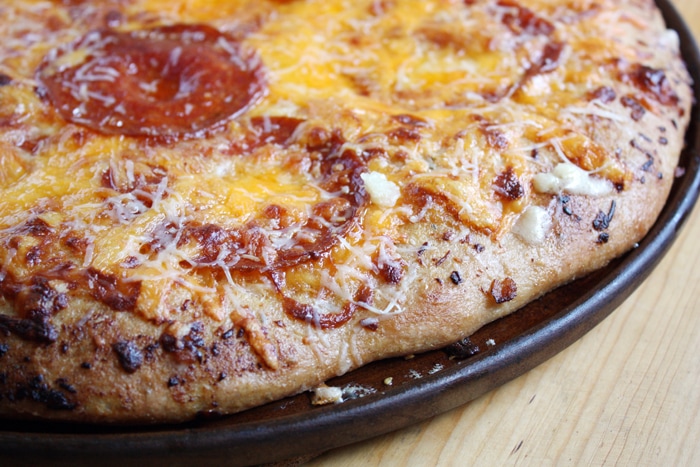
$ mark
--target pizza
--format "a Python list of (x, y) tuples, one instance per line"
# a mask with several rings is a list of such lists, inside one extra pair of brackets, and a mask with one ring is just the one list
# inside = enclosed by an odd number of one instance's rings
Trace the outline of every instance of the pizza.
[(4, 1), (0, 5), (0, 413), (3, 417), (105, 423), (181, 422), (202, 414), (230, 414), (313, 389), (332, 401), (338, 398), (323, 382), (374, 360), (443, 348), (564, 284), (601, 267), (636, 246), (655, 221), (681, 168), (677, 167), (692, 104), (691, 80), (680, 57), (678, 35), (667, 28), (652, 0), (372, 0), (308, 0), (206, 1), (202, 0)]

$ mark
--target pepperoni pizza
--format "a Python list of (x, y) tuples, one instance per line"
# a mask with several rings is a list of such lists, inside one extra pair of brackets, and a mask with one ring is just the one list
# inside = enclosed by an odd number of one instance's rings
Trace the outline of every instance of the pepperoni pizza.
[(666, 28), (652, 0), (364, 0), (206, 1), (202, 0), (18, 1), (0, 2), (0, 413), (5, 417), (139, 423), (183, 421), (205, 412), (231, 413), (317, 387), (330, 378), (377, 359), (440, 348), (513, 311), (559, 285), (601, 267), (634, 246), (647, 232), (663, 205), (674, 178), (691, 106), (690, 80), (679, 55), (678, 35)]

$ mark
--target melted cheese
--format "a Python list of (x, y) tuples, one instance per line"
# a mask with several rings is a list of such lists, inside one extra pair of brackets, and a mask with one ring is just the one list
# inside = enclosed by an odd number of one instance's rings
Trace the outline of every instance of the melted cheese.
[(552, 224), (550, 214), (544, 208), (537, 206), (530, 206), (519, 217), (513, 228), (513, 232), (519, 237), (527, 243), (533, 245), (538, 245), (544, 242)]
[[(264, 278), (251, 279), (235, 272), (240, 263), (271, 265), (279, 251), (314, 242), (325, 229), (341, 231), (325, 262), (288, 268), (288, 282), (296, 297), (323, 313), (335, 313), (349, 302), (380, 318), (402, 312), (408, 285), (420, 267), (413, 261), (405, 265), (400, 284), (379, 287), (381, 272), (402, 250), (403, 229), (420, 222), (445, 221), (459, 231), (501, 235), (510, 228), (527, 243), (543, 243), (551, 224), (546, 210), (531, 203), (530, 180), (537, 193), (599, 196), (611, 190), (605, 152), (597, 151), (594, 132), (571, 135), (570, 127), (591, 116), (622, 124), (629, 118), (618, 108), (594, 100), (581, 107), (581, 96), (601, 84), (613, 85), (616, 78), (602, 67), (613, 58), (636, 60), (632, 51), (610, 39), (615, 33), (597, 25), (615, 2), (569, 2), (564, 6), (534, 0), (517, 2), (551, 21), (551, 30), (518, 32), (508, 19), (519, 10), (492, 2), (387, 2), (338, 0), (268, 1), (139, 0), (67, 7), (38, 1), (5, 3), (0, 8), (7, 29), (0, 47), (0, 71), (13, 81), (0, 89), (0, 232), (2, 271), (32, 275), (9, 242), (14, 228), (42, 214), (52, 213), (59, 241), (79, 236), (83, 249), (67, 251), (57, 244), (50, 254), (143, 285), (135, 311), (147, 319), (173, 319), (178, 300), (192, 299), (202, 304), (226, 301), (233, 308), (255, 308), (255, 293), (270, 298), (273, 288)], [(107, 22), (111, 10), (119, 10), (118, 30), (135, 31), (146, 25), (205, 22), (230, 34), (263, 66), (265, 90), (248, 110), (206, 136), (161, 142), (125, 136), (105, 136), (80, 126), (89, 108), (76, 106), (74, 123), (66, 123), (34, 91), (36, 70), (48, 54), (47, 73), (82, 63), (85, 52), (59, 54), (59, 48), (97, 28), (96, 19)], [(346, 151), (362, 159), (361, 188), (371, 202), (363, 206), (352, 229), (338, 228), (353, 212), (340, 209), (330, 218), (319, 213), (329, 204), (348, 202), (355, 186), (328, 188), (334, 167), (321, 169), (319, 153), (339, 160)], [(203, 247), (186, 238), (192, 225), (258, 233), (265, 243), (221, 247), (216, 257), (203, 258)], [(77, 74), (70, 91), (81, 101), (99, 100), (120, 109), (113, 95), (91, 94), (88, 84), (100, 81), (120, 85), (117, 68), (104, 67)], [(250, 134), (272, 135), (275, 117), (291, 118), (298, 124), (283, 141), (252, 141)], [(494, 180), (509, 169), (524, 187), (514, 200), (495, 193)], [(566, 43), (551, 70), (536, 72), (548, 43)], [(363, 284), (377, 290), (371, 304), (354, 297)], [(339, 135), (337, 148), (332, 141), (313, 146), (318, 134)], [(143, 81), (141, 91), (155, 92), (157, 81)], [(678, 46), (671, 34), (658, 40), (670, 48)], [(214, 319), (228, 319), (210, 305)], [(177, 63), (181, 50), (172, 50), (170, 60)], [(254, 118), (262, 118), (262, 125), (252, 131)]]
[(362, 174), (361, 177), (365, 184), (365, 188), (368, 192), (373, 203), (377, 204), (379, 206), (389, 208), (394, 207), (400, 196), (400, 189), (396, 184), (388, 180), (384, 174), (375, 172), (369, 172), (371, 173)]
[(593, 177), (592, 175), (571, 163), (560, 163), (550, 172), (537, 174), (533, 179), (533, 185), (536, 190), (541, 193), (558, 194), (564, 193), (593, 196), (599, 196), (610, 193), (613, 189), (611, 183), (603, 179)]

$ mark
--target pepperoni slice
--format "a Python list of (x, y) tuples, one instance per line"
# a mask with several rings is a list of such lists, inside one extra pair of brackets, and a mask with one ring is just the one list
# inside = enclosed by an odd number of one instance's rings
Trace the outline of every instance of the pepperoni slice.
[(244, 51), (237, 41), (209, 26), (178, 24), (150, 29), (127, 32), (105, 29), (93, 31), (66, 47), (52, 51), (39, 66), (38, 78), (46, 95), (64, 119), (102, 133), (135, 136), (175, 136), (192, 135), (222, 123), (244, 112), (266, 92), (262, 63), (255, 54)]

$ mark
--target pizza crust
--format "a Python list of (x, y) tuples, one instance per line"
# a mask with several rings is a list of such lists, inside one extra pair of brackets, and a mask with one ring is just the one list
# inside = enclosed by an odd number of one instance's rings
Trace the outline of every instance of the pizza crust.
[[(44, 73), (46, 62), (83, 48), (81, 19), (60, 25), (63, 48), (51, 59), (50, 44), (40, 44), (22, 61), (7, 49), (2, 50), (3, 69), (13, 72), (1, 90), (16, 99), (29, 99), (37, 108), (28, 113), (47, 136), (32, 149), (16, 144), (11, 131), (29, 131), (3, 113), (2, 163), (10, 168), (0, 181), (5, 199), (15, 199), (38, 214), (30, 216), (10, 202), (0, 213), (0, 362), (0, 415), (12, 418), (34, 418), (104, 423), (154, 423), (186, 421), (202, 413), (233, 413), (300, 392), (374, 360), (440, 348), (521, 307), (554, 288), (597, 269), (637, 245), (655, 221), (674, 180), (692, 100), (688, 74), (680, 60), (676, 35), (666, 30), (651, 1), (586, 6), (583, 2), (561, 2), (559, 11), (541, 2), (502, 1), (444, 5), (435, 8), (473, 8), (471, 15), (499, 15), (500, 36), (479, 39), (496, 50), (514, 47), (528, 62), (489, 86), (463, 93), (447, 106), (440, 89), (419, 93), (404, 81), (390, 97), (380, 77), (345, 69), (354, 94), (323, 95), (325, 83), (307, 97), (286, 94), (293, 87), (269, 69), (246, 102), (209, 127), (169, 128), (164, 134), (146, 119), (146, 133), (113, 138), (62, 112), (58, 97), (28, 98), (26, 83), (37, 69), (40, 85), (55, 78)], [(276, 7), (303, 20), (303, 2), (244, 4), (243, 25), (224, 15), (210, 23), (241, 47), (254, 69), (269, 58), (264, 39), (273, 42), (286, 31), (253, 24)], [(425, 60), (481, 53), (475, 45), (456, 41), (465, 23), (442, 21), (416, 25), (415, 36), (428, 49)], [(86, 167), (94, 167), (91, 181), (104, 194), (100, 214), (87, 219), (110, 233), (95, 230), (94, 241), (72, 233), (91, 230), (61, 216), (73, 201), (86, 210), (93, 192), (61, 190)], [(136, 10), (154, 12), (155, 1), (120, 9), (83, 8), (80, 18), (99, 16), (122, 30), (138, 27)], [(588, 16), (622, 31), (616, 44), (603, 43), (570, 25)], [(40, 171), (47, 150), (58, 166), (58, 182), (42, 193), (30, 182)], [(400, 19), (399, 6), (387, 1), (385, 12), (370, 11), (373, 18)], [(163, 258), (180, 260), (176, 274), (170, 269), (148, 276)], [(166, 8), (156, 23), (179, 23), (189, 18)], [(218, 38), (217, 32), (178, 25), (181, 30)], [(14, 15), (31, 17), (32, 7), (10, 6)], [(256, 202), (268, 176), (278, 182), (263, 189), (268, 201)], [(243, 252), (234, 260), (227, 248), (235, 244)], [(167, 33), (149, 28), (147, 37)], [(103, 161), (103, 152), (119, 155)], [(16, 194), (33, 186), (27, 197)], [(185, 206), (198, 208), (183, 216)]]

